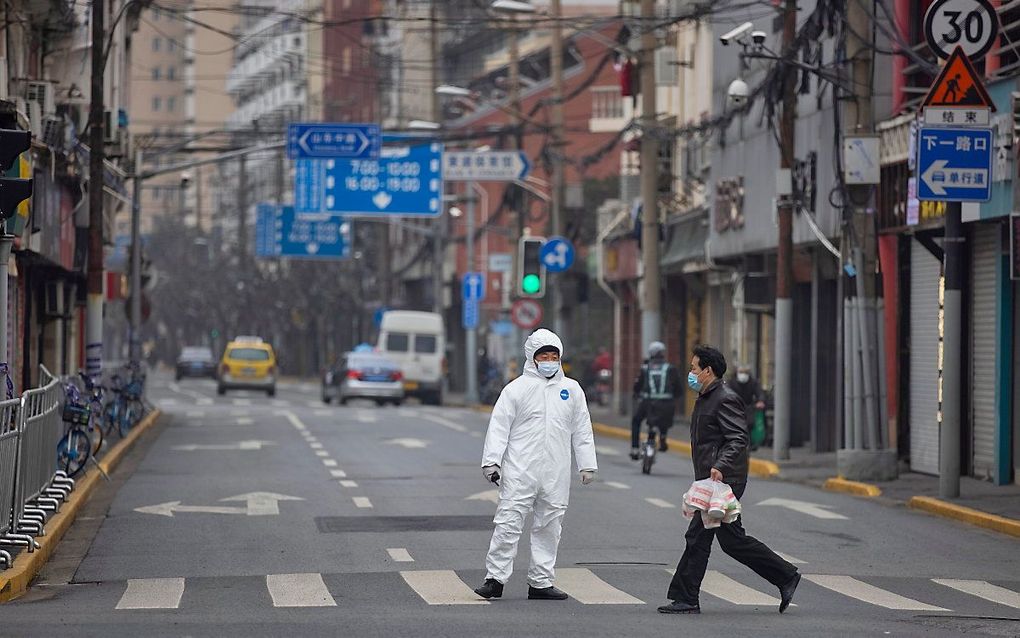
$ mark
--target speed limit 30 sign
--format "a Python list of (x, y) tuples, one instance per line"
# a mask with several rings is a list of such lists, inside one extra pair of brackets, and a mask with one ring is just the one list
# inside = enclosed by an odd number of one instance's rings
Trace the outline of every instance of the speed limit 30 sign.
[(936, 0), (929, 6), (924, 19), (924, 33), (930, 49), (939, 57), (945, 59), (949, 58), (955, 48), (959, 46), (970, 60), (976, 61), (984, 57), (995, 45), (999, 31), (999, 20), (995, 10), (989, 0)]

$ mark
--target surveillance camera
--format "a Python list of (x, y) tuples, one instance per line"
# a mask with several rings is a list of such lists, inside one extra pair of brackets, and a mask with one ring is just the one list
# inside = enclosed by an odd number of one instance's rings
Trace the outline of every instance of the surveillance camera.
[(191, 181), (191, 174), (188, 172), (182, 172), (180, 175), (180, 182), (182, 186), (188, 186)]
[(754, 31), (751, 35), (752, 41), (756, 46), (760, 46), (764, 45), (766, 40), (767, 36), (766, 32), (762, 31)]
[(754, 26), (752, 22), (746, 22), (719, 37), (721, 42), (725, 47), (727, 45), (748, 33)]
[(737, 107), (742, 107), (747, 103), (750, 93), (747, 83), (741, 79), (737, 78), (731, 82), (728, 88), (727, 93), (728, 98), (733, 105)]

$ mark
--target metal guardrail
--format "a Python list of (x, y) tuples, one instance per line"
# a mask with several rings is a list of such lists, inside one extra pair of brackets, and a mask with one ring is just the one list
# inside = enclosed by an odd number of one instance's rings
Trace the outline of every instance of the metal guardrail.
[[(19, 408), (21, 403), (20, 397), (0, 402), (0, 539), (14, 532), (14, 510), (17, 463), (20, 436), (18, 417)], [(0, 560), (6, 567), (12, 563), (12, 557), (10, 553), (4, 550), (0, 550)]]

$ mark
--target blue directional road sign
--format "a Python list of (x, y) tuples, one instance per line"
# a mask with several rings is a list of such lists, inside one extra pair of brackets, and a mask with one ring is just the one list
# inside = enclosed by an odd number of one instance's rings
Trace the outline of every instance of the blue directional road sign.
[(480, 301), (484, 299), (485, 295), (485, 275), (481, 272), (469, 272), (464, 275), (462, 282), (462, 299), (469, 300)]
[(294, 123), (288, 125), (287, 146), (287, 156), (292, 159), (378, 158), (381, 146), (381, 131), (378, 124), (330, 123)]
[(462, 324), (464, 329), (469, 330), (477, 329), (480, 321), (480, 314), (479, 301), (472, 299), (463, 301), (462, 308)]
[(993, 134), (990, 128), (958, 128), (922, 127), (917, 134), (918, 155), (917, 168), (919, 176), (917, 199), (931, 201), (986, 202), (991, 196), (993, 152)]
[(266, 258), (282, 258), (325, 260), (339, 260), (349, 256), (350, 236), (350, 222), (339, 215), (328, 213), (300, 214), (291, 206), (278, 206), (271, 204), (258, 204), (256, 218), (256, 256)]
[(555, 273), (565, 271), (570, 268), (574, 261), (575, 252), (572, 243), (566, 238), (559, 236), (555, 236), (548, 239), (542, 247), (540, 253), (540, 259), (547, 271)]
[(365, 216), (406, 216), (433, 217), (441, 214), (442, 178), (442, 145), (437, 143), (385, 147), (377, 160), (298, 160), (296, 169), (295, 204), (299, 211), (326, 211)]

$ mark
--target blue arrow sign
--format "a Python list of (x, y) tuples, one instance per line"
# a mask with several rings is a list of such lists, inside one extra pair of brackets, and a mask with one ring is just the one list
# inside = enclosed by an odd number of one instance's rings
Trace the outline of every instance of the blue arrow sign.
[(466, 301), (480, 301), (484, 299), (485, 295), (485, 275), (481, 272), (469, 272), (464, 275), (462, 283), (462, 298)]
[(299, 211), (326, 211), (368, 216), (438, 216), (441, 212), (442, 178), (442, 144), (427, 143), (408, 146), (385, 147), (377, 160), (297, 160), (294, 203)]
[(566, 238), (559, 236), (555, 236), (548, 239), (543, 245), (540, 252), (540, 260), (548, 272), (556, 273), (565, 271), (570, 268), (574, 261), (575, 252), (572, 243)]
[(991, 196), (993, 150), (993, 134), (991, 128), (958, 128), (922, 127), (917, 134), (918, 158), (917, 162), (918, 178), (918, 199), (933, 201), (986, 202)]
[(263, 203), (256, 207), (256, 256), (264, 258), (275, 258), (280, 257), (296, 259), (335, 260), (349, 257), (350, 222), (339, 215), (327, 213), (297, 214), (292, 206), (278, 206)]
[(321, 123), (295, 123), (288, 125), (287, 146), (287, 156), (291, 159), (300, 159), (316, 158), (320, 159), (339, 158), (377, 158), (380, 152), (381, 142), (381, 131), (378, 124)]

